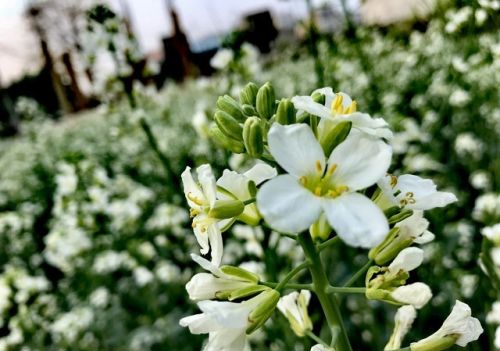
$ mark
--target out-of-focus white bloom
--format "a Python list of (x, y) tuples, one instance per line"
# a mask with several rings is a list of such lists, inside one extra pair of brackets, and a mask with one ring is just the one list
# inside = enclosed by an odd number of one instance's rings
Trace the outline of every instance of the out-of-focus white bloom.
[(476, 159), (480, 158), (484, 149), (484, 145), (481, 140), (479, 140), (476, 136), (471, 133), (463, 133), (458, 135), (455, 141), (455, 149), (457, 153), (460, 157), (464, 157), (471, 156)]
[(140, 244), (138, 248), (138, 253), (145, 258), (150, 260), (154, 258), (157, 254), (157, 253), (153, 245), (149, 242), (144, 242)]
[(465, 6), (457, 10), (451, 10), (447, 13), (448, 21), (445, 27), (445, 31), (448, 33), (454, 33), (464, 25), (469, 19), (472, 16), (473, 12), (472, 8), (469, 6)]
[(234, 58), (234, 54), (232, 50), (227, 48), (223, 48), (218, 50), (216, 54), (214, 55), (210, 61), (210, 65), (214, 68), (218, 70), (222, 70), (228, 67), (228, 65), (232, 62)]
[(494, 343), (495, 347), (500, 349), (500, 326), (496, 328)]
[(401, 271), (409, 272), (417, 268), (422, 264), (424, 255), (423, 250), (415, 247), (410, 247), (403, 249), (391, 263), (388, 267), (390, 274), (396, 274)]
[(406, 305), (399, 308), (395, 315), (395, 325), (391, 336), (389, 341), (383, 350), (395, 350), (401, 348), (402, 341), (410, 329), (416, 317), (417, 313), (414, 307), (410, 305)]
[(484, 171), (474, 171), (470, 177), (470, 182), (472, 186), (476, 189), (486, 189), (490, 187), (491, 185), (491, 179), (488, 173)]
[(340, 238), (350, 245), (367, 248), (373, 247), (382, 241), (388, 231), (387, 220), (381, 210), (365, 196), (356, 192), (375, 183), (377, 178), (385, 174), (390, 163), (392, 154), (390, 147), (381, 140), (365, 137), (360, 133), (350, 134), (345, 141), (335, 148), (327, 160), (320, 145), (309, 127), (302, 124), (286, 126), (274, 124), (268, 135), (268, 142), (271, 153), (275, 159), (289, 174), (278, 176), (262, 186), (257, 195), (257, 204), (265, 220), (274, 228), (282, 232), (297, 233), (306, 229), (317, 220), (323, 211), (330, 224), (336, 231)]
[(440, 329), (430, 336), (411, 345), (411, 351), (417, 351), (424, 349), (425, 345), (428, 345), (445, 338), (452, 338), (452, 344), (455, 344), (464, 347), (470, 342), (477, 340), (482, 333), (483, 329), (478, 319), (471, 317), (471, 308), (466, 304), (457, 300), (452, 311), (443, 324)]
[(415, 155), (407, 155), (403, 161), (404, 164), (407, 169), (412, 172), (435, 171), (441, 171), (445, 168), (443, 164), (440, 163), (427, 154), (419, 154)]
[(191, 257), (196, 262), (203, 268), (211, 273), (199, 273), (193, 276), (190, 281), (185, 285), (191, 300), (199, 301), (212, 299), (220, 297), (220, 293), (225, 295), (234, 291), (255, 286), (259, 282), (259, 277), (248, 272), (246, 272), (242, 275), (239, 276), (227, 274), (210, 262), (199, 256), (192, 254)]
[(79, 307), (63, 314), (49, 327), (52, 335), (56, 341), (64, 341), (70, 344), (75, 342), (80, 333), (84, 332), (91, 324), (94, 318), (94, 314), (91, 308), (87, 307)]
[(392, 137), (392, 133), (389, 128), (387, 122), (381, 118), (371, 118), (368, 114), (357, 112), (357, 106), (356, 102), (352, 100), (350, 96), (342, 92), (335, 94), (330, 86), (325, 88), (315, 90), (312, 94), (319, 93), (325, 95), (325, 103), (321, 104), (314, 101), (312, 96), (296, 96), (292, 98), (292, 102), (297, 110), (306, 112), (322, 118), (317, 130), (325, 129), (329, 129), (341, 122), (346, 121), (352, 122), (352, 127), (357, 129), (362, 132), (374, 136), (384, 138), (388, 138)]
[(479, 3), (481, 7), (488, 9), (496, 10), (500, 9), (500, 1), (498, 0), (478, 0), (478, 4)]
[(201, 138), (208, 139), (209, 135), (209, 126), (210, 124), (208, 119), (204, 111), (197, 111), (194, 115), (192, 121), (193, 128), (194, 128), (196, 132)]
[(144, 286), (148, 284), (154, 280), (154, 276), (152, 272), (145, 267), (141, 266), (134, 268), (133, 273), (134, 279), (138, 286)]
[(8, 309), (11, 305), (11, 303), (10, 298), (12, 294), (12, 290), (11, 288), (3, 277), (0, 277), (0, 326), (3, 326), (3, 315)]
[(486, 10), (482, 9), (477, 9), (474, 14), (476, 22), (478, 26), (482, 26), (484, 24), (488, 17), (488, 14)]
[(57, 192), (61, 195), (65, 196), (75, 192), (77, 187), (78, 181), (78, 176), (77, 178), (75, 167), (69, 164), (63, 163), (58, 165), (58, 169), (59, 173), (56, 175), (55, 179), (57, 186)]
[(470, 100), (470, 96), (465, 90), (459, 89), (453, 92), (450, 96), (449, 101), (450, 105), (458, 107), (462, 107), (466, 105)]
[(390, 293), (390, 297), (396, 301), (401, 304), (411, 305), (418, 309), (422, 308), (432, 297), (432, 293), (428, 285), (420, 282), (416, 282), (408, 285), (400, 286)]
[(491, 257), (492, 260), (495, 266), (500, 267), (500, 247), (496, 247), (492, 248), (490, 253)]
[(130, 269), (136, 266), (137, 264), (134, 258), (133, 258), (126, 252), (118, 252), (110, 250), (99, 253), (96, 257), (92, 269), (99, 274), (106, 274), (114, 272), (122, 268)]
[(165, 283), (170, 283), (182, 279), (181, 272), (180, 268), (174, 264), (168, 261), (160, 261), (155, 268), (155, 274), (157, 278), (161, 281)]
[[(191, 333), (196, 334), (209, 334), (209, 340), (204, 350), (220, 350), (243, 351), (246, 344), (246, 333), (248, 329), (253, 327), (255, 323), (263, 323), (273, 311), (279, 298), (279, 293), (273, 290), (268, 290), (260, 294), (249, 300), (239, 303), (215, 301), (203, 301), (198, 303), (198, 306), (203, 313), (183, 318), (180, 321), (180, 325), (184, 327), (189, 327)], [(262, 314), (258, 316), (252, 316), (256, 309), (261, 309), (264, 305), (268, 311), (260, 311)], [(252, 319), (257, 317), (259, 320)]]
[(480, 196), (476, 199), (475, 205), (473, 210), (472, 217), (476, 220), (485, 223), (493, 222), (494, 223), (500, 221), (500, 194), (491, 193), (487, 193)]
[(188, 213), (184, 208), (177, 206), (165, 203), (164, 203), (157, 206), (153, 214), (146, 223), (146, 227), (151, 230), (162, 230), (168, 228), (173, 228), (181, 226), (188, 221), (189, 217)]
[(382, 195), (385, 199), (380, 198), (376, 201), (382, 204), (386, 204), (385, 200), (394, 206), (398, 206), (410, 209), (419, 210), (427, 210), (439, 207), (443, 207), (458, 200), (453, 193), (437, 191), (437, 187), (431, 179), (424, 179), (414, 175), (406, 174), (397, 177), (392, 175), (387, 175), (377, 182), (382, 191)]
[(461, 276), (459, 280), (461, 293), (464, 298), (471, 298), (474, 294), (477, 288), (477, 285), (479, 278), (477, 275), (471, 274), (466, 274), (462, 276)]
[(100, 287), (98, 288), (92, 292), (89, 298), (90, 303), (94, 306), (100, 308), (106, 307), (108, 305), (110, 298), (110, 294), (108, 290), (104, 287)]
[(481, 230), (481, 234), (486, 237), (491, 241), (498, 245), (500, 245), (500, 223), (498, 223), (494, 225), (489, 227), (486, 227)]
[(310, 351), (335, 351), (335, 348), (332, 348), (322, 344), (317, 344), (313, 346), (312, 346)]
[(311, 320), (308, 313), (308, 306), (311, 295), (308, 290), (301, 290), (300, 293), (295, 291), (280, 298), (277, 306), (280, 311), (288, 320), (292, 329), (297, 336), (302, 337), (309, 331), (311, 331), (313, 327)]

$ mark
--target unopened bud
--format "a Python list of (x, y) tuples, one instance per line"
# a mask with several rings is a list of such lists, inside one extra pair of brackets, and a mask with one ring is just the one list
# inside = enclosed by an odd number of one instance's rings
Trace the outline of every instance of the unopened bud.
[(424, 343), (414, 343), (410, 345), (410, 351), (441, 351), (449, 349), (454, 346), (459, 336), (457, 335), (455, 336), (445, 336), (434, 340), (430, 340)]
[(243, 128), (237, 120), (227, 113), (219, 110), (215, 112), (214, 118), (215, 122), (221, 131), (223, 133), (227, 136), (238, 141), (242, 141), (242, 134)]
[(252, 157), (257, 158), (261, 156), (264, 150), (263, 133), (262, 121), (257, 117), (250, 117), (245, 121), (243, 129), (243, 142), (248, 154)]
[(246, 331), (247, 334), (250, 334), (262, 326), (273, 313), (275, 309), (280, 297), (280, 293), (272, 288), (261, 293), (258, 297), (260, 301), (259, 305), (250, 313), (248, 319), (250, 324)]
[(242, 106), (242, 109), (245, 115), (248, 116), (253, 116), (257, 115), (257, 112), (255, 108), (251, 105), (246, 104)]
[(229, 150), (235, 153), (244, 153), (244, 146), (243, 142), (235, 140), (235, 139), (227, 137), (219, 128), (216, 124), (213, 124), (210, 129), (209, 132), (210, 137), (221, 147)]
[(272, 117), (275, 111), (275, 93), (273, 88), (271, 84), (267, 82), (259, 89), (257, 94), (256, 101), (256, 108), (259, 115), (264, 118), (269, 119)]
[(322, 240), (326, 240), (332, 232), (332, 228), (329, 223), (324, 213), (322, 213), (318, 219), (310, 226), (309, 230), (311, 235), (313, 239), (317, 239), (318, 238)]
[(326, 155), (330, 155), (333, 150), (337, 146), (345, 140), (349, 134), (352, 126), (352, 122), (348, 121), (344, 121), (339, 123), (326, 134), (322, 139), (320, 143)]
[(296, 110), (293, 104), (290, 99), (282, 99), (279, 104), (277, 109), (276, 116), (276, 122), (283, 125), (287, 125), (292, 124), (296, 122)]
[(220, 219), (226, 219), (235, 217), (241, 214), (244, 210), (245, 205), (241, 201), (237, 200), (217, 200), (214, 206), (210, 209), (208, 213), (209, 217)]
[(413, 243), (413, 239), (409, 236), (404, 236), (400, 235), (400, 228), (394, 226), (389, 232), (383, 242), (374, 248), (369, 251), (369, 258), (374, 260), (378, 265), (383, 265), (392, 260), (404, 249), (408, 247)]
[(269, 289), (269, 287), (261, 285), (254, 285), (250, 286), (232, 291), (230, 295), (226, 298), (230, 301), (237, 300), (235, 299), (240, 299), (252, 296), (256, 294)]
[(237, 280), (252, 282), (257, 284), (259, 280), (260, 279), (258, 275), (254, 273), (239, 267), (225, 265), (220, 267), (220, 269), (223, 273), (232, 277)]
[(219, 97), (216, 103), (217, 108), (225, 112), (237, 120), (241, 122), (243, 122), (245, 118), (245, 117), (242, 110), (238, 103), (238, 102), (228, 95), (224, 95), (224, 96)]
[(256, 99), (258, 91), (258, 88), (256, 84), (252, 82), (250, 82), (240, 91), (240, 95), (239, 96), (241, 104), (246, 104), (251, 106), (255, 106), (256, 104)]

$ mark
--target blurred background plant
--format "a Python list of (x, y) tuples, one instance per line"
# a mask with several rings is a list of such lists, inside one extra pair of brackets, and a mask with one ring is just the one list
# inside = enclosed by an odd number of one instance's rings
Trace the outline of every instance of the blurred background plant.
[[(499, 155), (500, 113), (500, 1), (492, 0), (437, 2), (433, 7), (413, 12), (405, 19), (379, 16), (371, 0), (359, 5), (303, 2), (303, 15), (292, 31), (276, 31), (270, 13), (248, 16), (245, 26), (227, 36), (221, 45), (193, 53), (172, 1), (167, 4), (173, 27), (172, 36), (164, 40), (165, 56), (161, 65), (141, 54), (128, 13), (90, 2), (31, 1), (26, 12), (39, 41), (45, 64), (38, 75), (26, 77), (0, 90), (1, 131), (5, 137), (0, 144), (0, 350), (200, 350), (202, 340), (177, 325), (180, 318), (195, 312), (183, 287), (196, 268), (188, 255), (197, 247), (188, 222), (179, 175), (185, 167), (210, 162), (218, 175), (227, 164), (234, 170), (245, 169), (247, 159), (230, 155), (212, 143), (209, 132), (216, 99), (229, 91), (234, 98), (247, 81), (272, 82), (279, 97), (308, 94), (320, 84), (348, 93), (372, 116), (385, 118), (397, 132), (392, 141), (397, 169), (433, 178), (440, 187), (457, 194), (459, 204), (429, 212), (430, 229), (439, 239), (425, 246), (425, 263), (413, 279), (427, 282), (435, 293), (430, 307), (423, 308), (410, 336), (415, 340), (438, 328), (456, 298), (466, 302), (487, 327), (479, 342), (468, 346), (472, 350), (500, 350), (500, 159)], [(281, 270), (302, 259), (290, 240), (265, 228), (255, 229), (238, 224), (225, 239), (225, 254), (235, 263), (275, 281), (285, 273)], [(356, 350), (382, 350), (391, 332), (395, 308), (352, 296), (342, 300), (348, 329)], [(287, 332), (287, 319), (278, 315), (250, 340), (256, 350), (308, 350), (312, 344)], [(325, 259), (362, 266), (367, 253), (339, 245), (326, 249)], [(339, 264), (332, 268), (332, 281), (341, 282), (351, 275), (352, 266)], [(114, 67), (106, 75), (96, 69), (100, 55), (108, 56)], [(317, 300), (309, 305), (313, 324), (319, 317)]]

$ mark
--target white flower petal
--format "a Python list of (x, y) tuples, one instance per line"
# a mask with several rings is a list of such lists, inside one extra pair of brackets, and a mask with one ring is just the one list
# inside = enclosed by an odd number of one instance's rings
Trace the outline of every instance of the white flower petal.
[(329, 223), (335, 230), (341, 239), (349, 245), (355, 247), (372, 248), (379, 244), (385, 237), (389, 230), (387, 219), (383, 213), (373, 202), (363, 195), (356, 193), (346, 193), (336, 198), (323, 201), (323, 207)]
[(397, 288), (391, 293), (391, 297), (395, 300), (402, 304), (408, 304), (413, 306), (417, 309), (421, 308), (428, 303), (428, 302), (432, 297), (432, 293), (430, 289), (426, 284), (419, 282), (411, 284), (402, 286)]
[(395, 274), (400, 271), (404, 271), (408, 272), (414, 270), (422, 264), (424, 256), (424, 253), (422, 249), (414, 247), (409, 247), (404, 249), (400, 252), (389, 266), (389, 270)]
[[(201, 229), (201, 226), (194, 226), (193, 231), (197, 240), (197, 241), (200, 246), (200, 251), (203, 255), (207, 254), (210, 248), (209, 241), (209, 239), (206, 230), (204, 233)], [(202, 217), (202, 216), (206, 217), (206, 215), (202, 214), (201, 214), (196, 217)]]
[(438, 207), (443, 207), (458, 200), (455, 195), (451, 193), (438, 191), (436, 186), (432, 180), (423, 178), (409, 174), (398, 176), (398, 181), (394, 189), (394, 191), (400, 190), (402, 194), (398, 195), (398, 199), (403, 198), (408, 193), (413, 193), (413, 198), (415, 199), (415, 203), (406, 205), (407, 208), (412, 209), (427, 210)]
[(197, 168), (198, 179), (201, 185), (204, 194), (209, 203), (210, 207), (214, 206), (216, 199), (216, 183), (215, 178), (212, 172), (211, 166), (208, 164), (204, 164)]
[(237, 329), (242, 328), (246, 328), (248, 323), (248, 316), (251, 311), (253, 306), (250, 306), (244, 303), (238, 303), (222, 301), (200, 301), (198, 306), (207, 316), (215, 321), (220, 325), (227, 328)]
[(279, 231), (289, 233), (297, 233), (306, 229), (319, 217), (321, 210), (321, 199), (317, 197), (308, 190), (299, 184), (298, 180), (289, 175), (280, 175), (264, 184), (257, 194), (257, 205), (259, 210), (266, 221), (271, 227)]
[[(302, 124), (297, 124), (285, 126), (275, 123), (271, 128), (268, 137), (268, 143), (270, 152), (278, 164), (289, 173), (297, 178), (306, 175), (320, 173), (324, 170), (325, 164), (325, 157), (322, 149), (309, 126)], [(322, 169), (318, 169), (318, 161), (321, 168)]]
[(191, 169), (188, 165), (181, 175), (184, 191), (185, 196), (189, 206), (192, 208), (198, 208), (201, 206), (190, 199), (195, 198), (201, 201), (205, 200), (205, 197), (202, 191), (198, 185), (194, 180), (191, 173)]
[(382, 118), (372, 118), (369, 114), (356, 112), (349, 115), (343, 116), (346, 120), (352, 121), (353, 127), (369, 135), (375, 136), (380, 138), (391, 139), (393, 134), (389, 127), (388, 123)]
[(203, 314), (198, 314), (182, 318), (179, 322), (180, 326), (185, 327), (189, 327), (191, 334), (203, 334), (211, 332), (217, 329), (217, 325), (214, 324), (214, 320), (206, 315), (202, 313)]
[(294, 96), (291, 100), (297, 110), (306, 112), (312, 115), (317, 116), (323, 118), (332, 118), (331, 112), (330, 108), (323, 105), (314, 101), (311, 96)]
[(244, 176), (253, 181), (257, 185), (265, 181), (277, 176), (277, 171), (275, 168), (268, 165), (264, 163), (258, 163), (249, 170), (244, 173)]
[(214, 275), (220, 277), (225, 276), (225, 275), (218, 267), (218, 266), (213, 265), (211, 262), (200, 256), (195, 254), (191, 254), (191, 258), (197, 263), (204, 269), (210, 272)]
[(390, 146), (380, 140), (365, 136), (360, 133), (351, 133), (343, 142), (334, 149), (329, 158), (328, 162), (329, 166), (336, 164), (337, 168), (333, 174), (332, 178), (335, 184), (347, 185), (350, 191), (363, 189), (376, 183), (387, 171), (391, 162), (392, 150)]
[(223, 245), (222, 234), (216, 224), (207, 226), (208, 236), (210, 242), (211, 258), (212, 256), (211, 263), (218, 267), (221, 263), (223, 251)]

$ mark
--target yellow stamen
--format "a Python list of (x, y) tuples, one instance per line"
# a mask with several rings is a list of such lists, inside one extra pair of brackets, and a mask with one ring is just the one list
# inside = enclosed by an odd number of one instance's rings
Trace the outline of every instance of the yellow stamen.
[(306, 186), (307, 184), (307, 177), (303, 176), (302, 176), (299, 178), (299, 182), (302, 184), (300, 185)]
[(316, 160), (315, 165), (318, 172), (322, 172), (323, 168), (322, 167), (321, 162), (320, 160)]
[(333, 174), (336, 170), (338, 166), (337, 164), (331, 164), (328, 169), (327, 174), (330, 176), (334, 175)]
[(322, 190), (320, 186), (319, 186), (317, 187), (316, 187), (314, 191), (315, 195), (320, 196), (321, 196), (321, 192)]
[(196, 204), (201, 206), (202, 204), (203, 206), (203, 201), (197, 198), (190, 192), (187, 195), (188, 199), (195, 203)]
[(396, 185), (398, 181), (398, 178), (396, 176), (392, 175), (389, 176), (391, 177), (390, 184), (392, 188), (393, 186), (393, 189)]
[(356, 112), (357, 110), (357, 103), (356, 101), (352, 101), (350, 105), (346, 110), (345, 112), (346, 114), (350, 114)]

